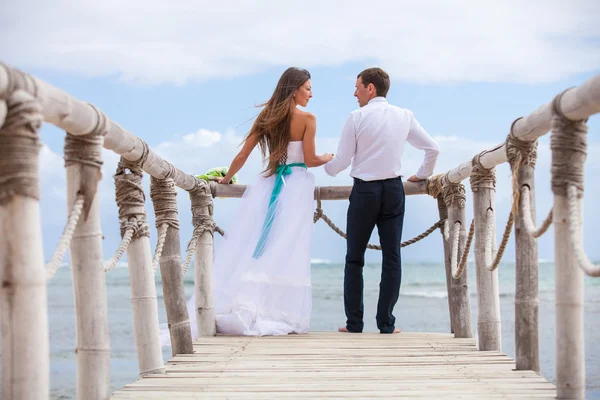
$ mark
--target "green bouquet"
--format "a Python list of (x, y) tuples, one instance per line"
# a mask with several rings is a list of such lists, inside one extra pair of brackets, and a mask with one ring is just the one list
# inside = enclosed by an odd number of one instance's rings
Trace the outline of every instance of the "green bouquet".
[[(200, 175), (196, 175), (196, 178), (205, 180), (206, 181), (211, 181), (216, 180), (219, 178), (225, 177), (228, 171), (228, 167), (217, 167), (210, 169), (204, 174)], [(236, 173), (231, 179), (230, 184), (236, 184), (238, 181), (238, 177)]]

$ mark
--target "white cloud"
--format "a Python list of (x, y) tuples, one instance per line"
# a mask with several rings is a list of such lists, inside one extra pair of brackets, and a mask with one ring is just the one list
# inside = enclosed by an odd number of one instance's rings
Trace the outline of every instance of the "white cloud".
[(195, 147), (205, 147), (210, 146), (215, 143), (221, 140), (221, 134), (218, 132), (210, 131), (205, 129), (201, 129), (196, 132), (188, 134), (183, 136), (183, 142), (187, 145)]
[[(196, 134), (179, 136), (179, 138), (155, 147), (156, 152), (185, 172), (199, 174), (215, 166), (227, 166), (238, 150), (243, 137), (231, 132), (222, 134), (201, 129)], [(66, 211), (64, 203), (64, 174), (61, 157), (46, 148), (42, 151), (42, 220), (44, 231), (45, 254), (48, 258), (64, 226)], [(112, 152), (104, 151), (103, 179), (100, 186), (102, 223), (105, 236), (105, 258), (109, 257), (116, 248), (120, 239), (112, 176), (116, 168), (119, 157)], [(585, 248), (592, 259), (600, 259), (600, 253), (594, 243), (593, 229), (600, 219), (600, 209), (588, 206), (600, 197), (600, 186), (595, 178), (600, 172), (600, 145), (589, 145), (586, 165), (585, 216)], [(442, 150), (435, 173), (444, 172), (471, 158), (484, 149), (494, 147), (497, 143), (445, 137), (437, 137)], [(405, 240), (421, 233), (438, 219), (436, 202), (427, 196), (408, 196), (403, 236)], [(547, 137), (540, 141), (538, 161), (536, 169), (536, 197), (537, 221), (541, 222), (552, 205), (553, 196), (550, 187), (550, 151)], [(342, 262), (345, 252), (345, 242), (320, 221), (315, 229), (312, 257)], [(497, 167), (496, 217), (497, 237), (501, 237), (508, 215), (511, 200), (510, 183), (510, 169), (504, 164)], [(413, 260), (440, 261), (442, 256), (442, 246), (437, 233), (403, 251), (403, 258)], [(182, 246), (186, 244), (191, 234), (191, 216), (189, 199), (185, 192), (180, 189), (178, 198)], [(215, 221), (226, 230), (232, 226), (231, 217), (239, 199), (217, 199), (215, 203)], [(344, 230), (348, 201), (328, 201), (323, 204), (326, 214)], [(251, 183), (263, 168), (259, 152), (255, 150), (239, 175), (242, 184)], [(348, 170), (334, 178), (327, 176), (321, 168), (313, 168), (317, 185), (351, 185)], [(418, 168), (422, 159), (422, 153), (408, 146), (404, 158), (404, 167), (407, 175)], [(552, 229), (538, 241), (540, 258), (553, 259), (554, 240)], [(337, 146), (337, 138), (317, 138), (317, 152), (334, 152)], [(144, 177), (150, 225), (154, 226), (153, 210), (149, 195), (149, 178)], [(467, 192), (467, 221), (472, 219), (472, 194)], [(514, 245), (511, 239), (505, 260), (514, 259)], [(367, 259), (375, 262), (380, 256), (379, 252), (368, 250)], [(155, 243), (155, 229), (150, 239)], [(371, 242), (377, 242), (377, 237), (375, 232)], [(213, 142), (206, 146), (207, 136)], [(465, 183), (468, 189), (468, 179)]]
[(122, 1), (61, 0), (48, 3), (40, 0), (25, 0), (4, 4), (0, 24), (0, 45), (3, 61), (22, 68), (48, 68), (94, 76), (117, 76), (127, 81), (142, 83), (183, 83), (193, 80), (249, 75), (269, 68), (299, 65), (309, 68), (320, 66), (338, 66), (348, 62), (382, 66), (390, 71), (394, 79), (425, 83), (446, 82), (509, 82), (532, 83), (555, 81), (578, 73), (595, 70), (600, 64), (600, 32), (597, 28), (600, 10), (597, 2), (584, 0), (560, 1), (530, 1), (508, 0), (501, 2), (465, 0), (451, 2), (428, 0), (417, 1), (379, 0), (368, 2), (353, 0), (323, 2), (314, 0), (290, 3), (277, 0), (221, 2), (192, 0), (165, 1), (157, 0), (131, 0), (125, 5)]

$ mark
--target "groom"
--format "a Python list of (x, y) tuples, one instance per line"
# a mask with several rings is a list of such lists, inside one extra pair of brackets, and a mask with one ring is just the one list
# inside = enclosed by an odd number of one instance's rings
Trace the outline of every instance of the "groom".
[(328, 175), (335, 176), (352, 164), (351, 175), (354, 179), (347, 216), (347, 248), (344, 279), (344, 303), (347, 320), (345, 327), (340, 328), (339, 332), (362, 332), (364, 326), (363, 317), (363, 271), (365, 251), (373, 229), (377, 225), (382, 251), (382, 269), (376, 319), (380, 333), (399, 333), (400, 329), (395, 327), (395, 318), (392, 312), (398, 299), (401, 280), (401, 258), (400, 247), (405, 209), (405, 195), (402, 180), (402, 154), (406, 142), (425, 153), (424, 160), (416, 174), (407, 179), (412, 182), (418, 182), (431, 176), (439, 153), (439, 146), (419, 124), (410, 110), (399, 108), (388, 103), (386, 98), (390, 85), (389, 75), (380, 68), (370, 68), (363, 71), (357, 76), (355, 94), (360, 107), (351, 113), (343, 129), (335, 158), (323, 167)]

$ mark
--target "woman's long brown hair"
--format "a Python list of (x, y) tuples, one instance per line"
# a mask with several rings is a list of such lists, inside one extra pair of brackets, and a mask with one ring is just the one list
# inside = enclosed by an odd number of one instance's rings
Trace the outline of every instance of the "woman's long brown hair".
[(310, 74), (307, 70), (294, 67), (290, 67), (282, 75), (270, 99), (259, 106), (264, 107), (257, 117), (247, 137), (251, 135), (257, 135), (259, 147), (260, 147), (263, 159), (265, 159), (268, 152), (269, 158), (267, 168), (262, 172), (267, 172), (266, 176), (271, 176), (276, 172), (277, 166), (281, 163), (285, 163), (287, 156), (287, 149), (290, 139), (290, 128), (293, 110), (293, 96), (296, 90), (311, 78)]

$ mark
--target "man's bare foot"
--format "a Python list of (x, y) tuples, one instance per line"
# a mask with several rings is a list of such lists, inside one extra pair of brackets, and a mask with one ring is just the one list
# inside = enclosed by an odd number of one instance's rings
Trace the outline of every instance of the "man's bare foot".
[(399, 328), (395, 328), (393, 332), (393, 334), (401, 333), (401, 329)]
[(362, 333), (362, 331), (358, 332), (349, 331), (347, 328), (348, 327), (342, 327), (338, 328), (339, 333), (340, 332), (347, 333)]

